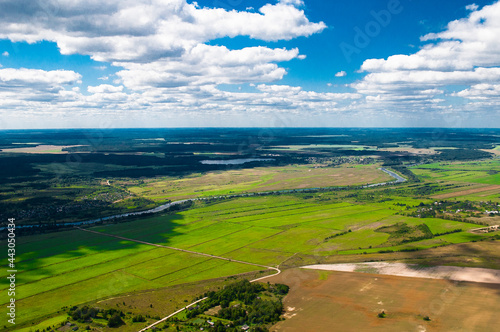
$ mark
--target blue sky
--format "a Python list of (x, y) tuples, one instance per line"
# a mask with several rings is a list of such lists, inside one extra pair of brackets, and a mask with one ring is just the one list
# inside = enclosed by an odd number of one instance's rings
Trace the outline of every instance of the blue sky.
[(23, 128), (135, 127), (274, 126), (362, 127), (366, 126), (399, 127), (497, 127), (500, 122), (500, 47), (496, 37), (500, 34), (500, 4), (496, 1), (365, 0), (343, 1), (293, 0), (266, 1), (224, 0), (105, 1), (88, 0), (35, 2), (10, 0), (0, 3), (0, 16), (3, 23), (0, 30), (0, 129)]

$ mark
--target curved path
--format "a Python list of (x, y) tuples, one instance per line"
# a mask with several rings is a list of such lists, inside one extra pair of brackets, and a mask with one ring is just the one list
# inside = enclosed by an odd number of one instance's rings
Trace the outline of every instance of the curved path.
[[(260, 267), (276, 271), (276, 273), (268, 276), (266, 276), (249, 281), (252, 282), (256, 282), (280, 274), (281, 270), (277, 267), (273, 267), (237, 260), (230, 259), (220, 256), (202, 253), (189, 250), (156, 244), (134, 239), (127, 238), (116, 235), (103, 233), (81, 228), (75, 225), (83, 225), (90, 224), (105, 220), (124, 217), (160, 212), (166, 210), (172, 206), (184, 203), (190, 201), (204, 200), (207, 198), (192, 198), (171, 202), (149, 210), (137, 212), (133, 212), (124, 214), (101, 218), (77, 223), (72, 223), (67, 225), (74, 225), (78, 229), (83, 231), (133, 242), (174, 250), (221, 260)], [(264, 194), (282, 193), (325, 189), (333, 187), (325, 187), (326, 188), (291, 189), (269, 192), (248, 193), (235, 195), (219, 196), (228, 198), (241, 197), (245, 197)], [(192, 306), (208, 298), (206, 297), (194, 302), (184, 307), (154, 323), (140, 330), (139, 332), (143, 332), (148, 330), (161, 323)], [(379, 169), (396, 179), (396, 181), (380, 183), (362, 186), (361, 188), (367, 188), (395, 183), (401, 183), (406, 181), (406, 179), (391, 171), (384, 168)]]
[[(269, 270), (273, 270), (277, 272), (274, 274), (258, 278), (250, 281), (251, 282), (256, 282), (280, 274), (281, 270), (277, 267), (272, 267), (244, 261), (231, 259), (225, 257), (203, 253), (158, 244), (151, 243), (139, 240), (133, 239), (128, 238), (116, 235), (99, 232), (86, 229), (84, 229), (76, 226), (74, 227), (82, 231), (91, 233), (115, 238), (147, 245), (179, 251), (183, 252), (207, 257), (237, 263), (259, 267), (265, 268)], [(169, 318), (204, 300), (208, 298), (206, 297), (192, 303), (185, 307), (140, 330), (139, 332), (145, 331), (165, 321)]]
[(83, 231), (105, 236), (111, 237), (119, 239), (148, 245), (163, 248), (179, 251), (183, 252), (217, 259), (249, 265), (266, 268), (266, 269), (270, 269), (278, 271), (278, 275), (281, 271), (277, 268), (248, 262), (227, 258), (220, 256), (203, 253), (193, 251), (184, 249), (178, 248), (157, 244), (147, 242), (139, 240), (123, 237), (116, 235), (99, 232), (81, 228), (79, 227), (74, 227)]

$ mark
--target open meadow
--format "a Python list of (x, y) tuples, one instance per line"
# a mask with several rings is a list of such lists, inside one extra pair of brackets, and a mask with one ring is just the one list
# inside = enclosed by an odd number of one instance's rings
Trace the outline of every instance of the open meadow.
[(188, 198), (235, 194), (247, 192), (276, 191), (280, 190), (313, 188), (334, 186), (363, 185), (369, 183), (379, 183), (393, 180), (393, 178), (377, 169), (380, 165), (362, 165), (354, 166), (347, 164), (339, 167), (324, 167), (324, 165), (295, 165), (283, 167), (260, 167), (249, 169), (221, 171), (194, 175), (181, 178), (168, 178), (146, 181), (138, 186), (126, 183), (127, 189), (136, 195), (158, 202)]
[(431, 196), (437, 199), (455, 199), (481, 201), (493, 200), (500, 203), (500, 198), (498, 194), (500, 191), (500, 160), (498, 158), (490, 160), (459, 162), (445, 162), (420, 165), (410, 169), (420, 178), (425, 181), (436, 182), (442, 185), (453, 184), (461, 189), (456, 188), (444, 190), (438, 194)]
[[(136, 240), (263, 265), (288, 267), (308, 264), (330, 262), (337, 257), (350, 257), (352, 261), (391, 258), (391, 252), (404, 254), (425, 253), (424, 249), (495, 238), (496, 234), (474, 234), (467, 231), (478, 226), (464, 222), (434, 218), (418, 218), (404, 215), (402, 205), (417, 206), (422, 200), (394, 196), (383, 202), (361, 202), (349, 197), (349, 191), (341, 193), (327, 192), (313, 194), (289, 194), (228, 199), (215, 202), (197, 202), (193, 208), (180, 212), (141, 218), (129, 222), (90, 227), (91, 231), (123, 237), (122, 239), (76, 230), (24, 237), (19, 240), (17, 259), (23, 269), (18, 275), (18, 308), (23, 314), (19, 319), (20, 324), (41, 319), (61, 312), (62, 307), (97, 301), (129, 293), (168, 287), (243, 273), (265, 271), (266, 268), (231, 262), (131, 241)], [(406, 225), (408, 233), (401, 237), (390, 232), (394, 225)], [(410, 239), (414, 236), (421, 236), (421, 224), (432, 233), (424, 238)], [(2, 282), (2, 292), (8, 285)], [(8, 300), (2, 297), (2, 306)]]

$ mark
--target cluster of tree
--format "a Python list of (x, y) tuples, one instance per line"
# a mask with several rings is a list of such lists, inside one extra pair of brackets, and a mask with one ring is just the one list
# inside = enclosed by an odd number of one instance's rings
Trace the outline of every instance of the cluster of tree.
[(427, 203), (429, 204), (422, 203), (417, 207), (421, 210), (427, 210), (431, 209), (437, 212), (455, 212), (459, 210), (469, 212), (477, 211), (481, 212), (487, 210), (494, 210), (498, 209), (498, 203), (490, 201), (484, 202), (475, 202), (467, 200), (459, 201), (450, 201), (442, 200), (431, 203)]
[(460, 229), (455, 229), (448, 231), (439, 233), (435, 233), (434, 235), (435, 237), (450, 234), (461, 232), (464, 230), (462, 229), (458, 228)]
[(284, 295), (288, 294), (289, 290), (289, 286), (284, 284), (268, 284), (268, 291), (274, 294), (280, 295)]
[(248, 305), (252, 303), (262, 291), (266, 290), (263, 285), (259, 283), (251, 283), (247, 280), (241, 280), (226, 286), (222, 289), (216, 292), (214, 291), (208, 292), (206, 295), (208, 298), (204, 305), (205, 306), (213, 307), (214, 306), (221, 305), (223, 308), (228, 306), (231, 301), (240, 301)]
[[(410, 252), (419, 251), (419, 248), (403, 248), (405, 249), (396, 250), (396, 253), (397, 252)], [(379, 250), (378, 253), (394, 253), (395, 251), (395, 250), (389, 249), (385, 250)]]
[(413, 194), (418, 197), (423, 197), (428, 196), (442, 190), (442, 189), (439, 185), (435, 184), (426, 183), (426, 184), (416, 187), (412, 188), (413, 190)]
[(107, 326), (113, 328), (118, 327), (125, 324), (125, 323), (122, 318), (122, 315), (115, 313), (108, 319), (108, 322)]
[(426, 224), (422, 224), (414, 226), (410, 226), (405, 223), (397, 223), (391, 226), (384, 226), (377, 229), (376, 231), (390, 234), (389, 241), (394, 241), (400, 244), (419, 241), (426, 239), (430, 239), (434, 237), (433, 233), (431, 232), (429, 228)]
[[(215, 330), (226, 331), (235, 331), (242, 330), (233, 326), (238, 325), (252, 325), (252, 331), (267, 331), (261, 326), (279, 321), (283, 308), (281, 297), (287, 294), (289, 290), (288, 285), (278, 284), (271, 284), (265, 285), (257, 283), (251, 283), (247, 280), (242, 280), (231, 284), (216, 292), (212, 291), (203, 295), (209, 298), (196, 307), (187, 311), (185, 316), (189, 319), (194, 318), (211, 308), (221, 306), (216, 316), (232, 322), (229, 326), (220, 324), (212, 326)], [(262, 299), (261, 297), (266, 293), (270, 295), (275, 294), (274, 300)], [(239, 302), (238, 304), (230, 305), (235, 302)]]
[(72, 317), (73, 320), (81, 322), (91, 322), (93, 317), (94, 319), (99, 312), (99, 308), (92, 308), (85, 306), (81, 308), (76, 307), (72, 308), (75, 310), (71, 310), (67, 313)]
[(474, 202), (465, 200), (463, 201), (442, 201), (426, 204), (422, 202), (418, 206), (414, 207), (407, 206), (405, 210), (409, 211), (405, 215), (414, 217), (425, 218), (436, 218), (480, 225), (486, 225), (487, 223), (464, 218), (464, 214), (469, 217), (480, 217), (484, 211), (490, 211), (499, 209), (497, 203), (491, 201), (485, 202)]
[(353, 232), (349, 229), (350, 230), (334, 234), (325, 238), (324, 241), (325, 242), (332, 239), (337, 237), (340, 236), (345, 235), (351, 232)]
[(134, 316), (132, 319), (132, 322), (146, 322), (146, 318), (145, 317), (141, 315), (136, 315), (138, 316)]
[(456, 149), (449, 149), (437, 150), (441, 153), (433, 156), (436, 161), (449, 161), (470, 160), (475, 160), (480, 159), (491, 158), (492, 154), (481, 150), (471, 149), (458, 148)]
[(94, 318), (98, 317), (104, 319), (108, 321), (107, 326), (110, 327), (118, 327), (124, 324), (123, 318), (125, 315), (122, 311), (112, 308), (104, 310), (99, 308), (92, 307), (86, 306), (80, 307), (74, 306), (68, 310), (68, 314), (72, 320), (82, 323), (90, 323)]

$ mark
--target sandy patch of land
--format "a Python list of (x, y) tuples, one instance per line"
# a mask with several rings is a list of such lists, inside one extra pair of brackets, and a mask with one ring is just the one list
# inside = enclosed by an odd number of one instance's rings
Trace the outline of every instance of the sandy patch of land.
[(396, 148), (385, 148), (379, 149), (379, 151), (400, 152), (406, 152), (419, 155), (434, 155), (439, 153), (441, 153), (433, 149), (429, 149), (421, 148), (420, 149), (408, 147), (398, 147)]
[(39, 146), (31, 147), (20, 148), (4, 149), (0, 150), (0, 152), (21, 153), (47, 154), (49, 153), (52, 154), (66, 154), (69, 152), (67, 151), (63, 151), (63, 149), (73, 147), (77, 147), (82, 146), (84, 145), (68, 145), (64, 146), (48, 145), (37, 145)]
[(500, 155), (500, 150), (498, 147), (495, 149), (480, 149), (483, 151), (497, 155)]
[(425, 267), (413, 264), (380, 262), (371, 262), (367, 263), (337, 264), (322, 264), (305, 266), (301, 268), (308, 269), (349, 272), (361, 272), (386, 275), (421, 278), (440, 279), (486, 283), (500, 284), (500, 270), (477, 268), (460, 267), (452, 266), (441, 266)]
[(286, 309), (286, 311), (284, 315), (285, 318), (288, 319), (292, 318), (298, 314), (293, 312), (295, 311), (295, 307), (291, 307), (289, 305)]

